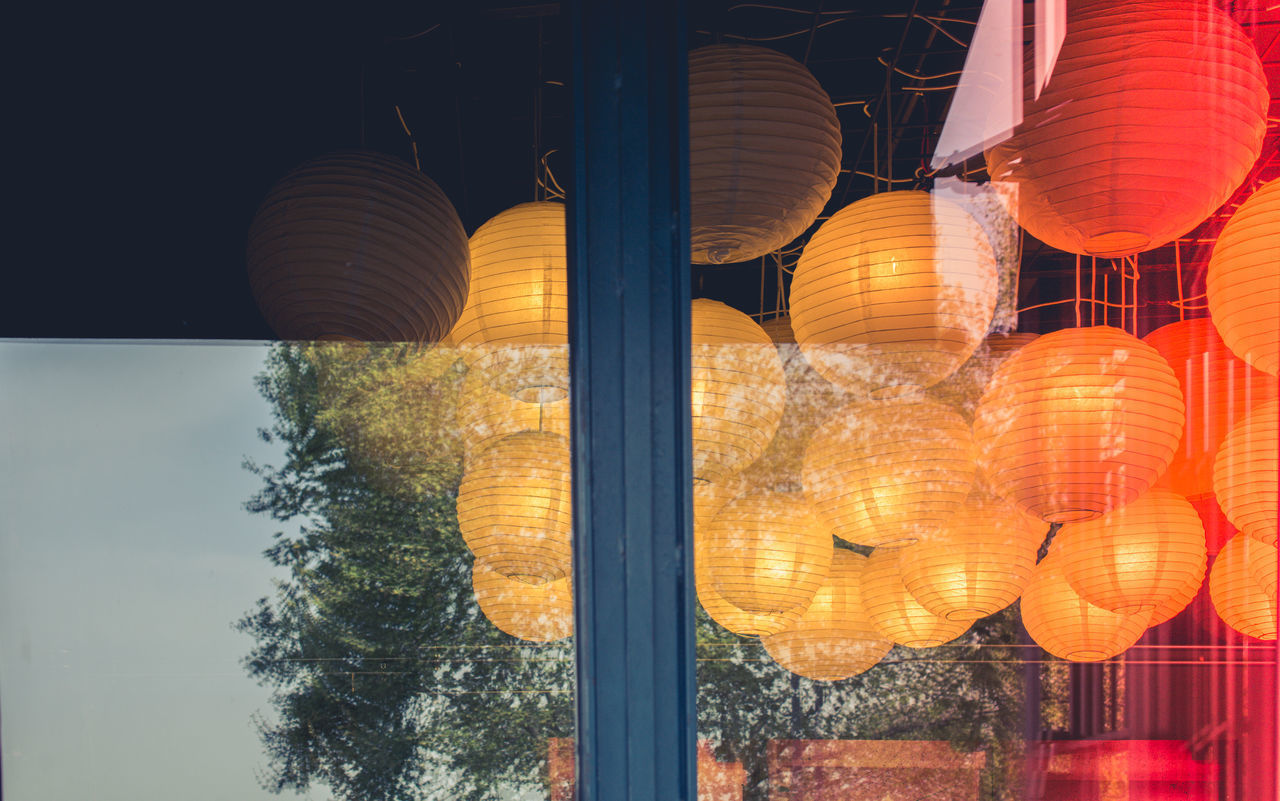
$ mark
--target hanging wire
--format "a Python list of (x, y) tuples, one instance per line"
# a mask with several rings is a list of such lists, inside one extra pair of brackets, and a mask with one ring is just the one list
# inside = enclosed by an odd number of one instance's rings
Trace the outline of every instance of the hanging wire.
[(395, 104), (394, 109), (401, 126), (409, 140), (411, 146), (415, 167), (420, 173), (421, 170), (418, 147), (414, 136), (408, 126), (401, 110), (399, 106)]
[(1076, 254), (1075, 261), (1075, 302), (1074, 306), (1075, 316), (1075, 323), (1077, 328), (1081, 328), (1081, 258), (1080, 254)]
[(942, 73), (934, 75), (923, 75), (911, 72), (890, 63), (881, 56), (877, 56), (877, 60), (880, 64), (905, 77), (921, 81), (934, 80), (961, 75), (963, 71), (954, 71)]
[(1175, 264), (1178, 300), (1173, 304), (1177, 308), (1180, 322), (1184, 321), (1185, 315), (1183, 305), (1185, 302), (1183, 286), (1182, 269), (1180, 250), (1180, 240), (1175, 239), (1173, 244), (1174, 248)]

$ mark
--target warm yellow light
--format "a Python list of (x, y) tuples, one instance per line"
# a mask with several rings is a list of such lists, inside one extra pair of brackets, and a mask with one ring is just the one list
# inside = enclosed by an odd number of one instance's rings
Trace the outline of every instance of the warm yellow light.
[(955, 639), (965, 632), (971, 624), (970, 620), (949, 620), (932, 613), (918, 602), (908, 591), (903, 581), (901, 567), (915, 559), (914, 546), (901, 549), (877, 548), (869, 557), (862, 570), (861, 587), (863, 605), (876, 630), (883, 636), (897, 644), (913, 648), (935, 647)]
[(1222, 547), (1209, 573), (1209, 588), (1211, 600), (1220, 618), (1233, 629), (1245, 635), (1263, 640), (1275, 640), (1277, 636), (1277, 600), (1275, 591), (1276, 581), (1277, 549), (1275, 545), (1265, 543), (1239, 532)]
[(527, 402), (493, 389), (479, 371), (470, 371), (463, 381), (458, 397), (456, 419), (458, 430), (466, 455), (472, 454), (496, 438), (525, 431), (544, 431), (569, 437), (569, 398), (543, 403)]
[(1083, 599), (1067, 582), (1057, 551), (1053, 551), (1037, 566), (1032, 580), (1023, 593), (1020, 604), (1023, 623), (1033, 640), (1046, 651), (1061, 658), (1073, 661), (1099, 661), (1115, 656), (1131, 647), (1146, 630), (1151, 614), (1149, 610), (1133, 614), (1116, 613), (1094, 605)]
[(943, 403), (958, 411), (967, 420), (971, 421), (980, 399), (996, 369), (1021, 348), (1036, 339), (1038, 335), (1029, 333), (998, 333), (988, 335), (969, 358), (952, 374), (927, 390), (928, 397)]
[(562, 639), (571, 635), (573, 630), (573, 606), (570, 578), (564, 578), (537, 585), (511, 579), (486, 567), (482, 561), (476, 560), (472, 570), (473, 591), (481, 611), (498, 629), (519, 639), (535, 642), (546, 642)]
[(1280, 440), (1280, 400), (1259, 406), (1233, 428), (1224, 440), (1214, 463), (1214, 488), (1220, 505), (1227, 518), (1240, 532), (1274, 546), (1277, 542), (1277, 487), (1280, 482), (1280, 468), (1277, 451)]
[(1206, 279), (1207, 301), (1212, 320), (1231, 351), (1257, 369), (1274, 376), (1280, 374), (1280, 276), (1277, 272), (1277, 255), (1280, 251), (1280, 177), (1263, 185), (1238, 208), (1220, 234), (1210, 259)]

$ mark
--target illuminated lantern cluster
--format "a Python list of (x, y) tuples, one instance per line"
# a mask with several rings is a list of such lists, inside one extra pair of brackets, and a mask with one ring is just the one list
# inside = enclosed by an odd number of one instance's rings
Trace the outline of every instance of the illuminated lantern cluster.
[(1277, 635), (1277, 610), (1276, 581), (1277, 547), (1238, 533), (1227, 542), (1216, 558), (1209, 575), (1209, 590), (1212, 603), (1219, 616), (1228, 626), (1245, 635), (1263, 640), (1275, 640)]
[(862, 397), (888, 397), (916, 392), (949, 376), (972, 354), (986, 334), (994, 312), (997, 293), (996, 263), (988, 238), (979, 224), (962, 207), (937, 195), (917, 190), (876, 194), (849, 205), (824, 222), (807, 243), (798, 262), (790, 292), (792, 327), (806, 358), (825, 378)]
[(778, 51), (749, 45), (727, 44), (697, 48), (689, 54), (689, 141), (691, 253), (694, 264), (716, 264), (748, 261), (784, 247), (812, 224), (827, 203), (839, 175), (841, 159), (840, 122), (828, 96), (805, 66)]
[(1035, 340), (1038, 335), (1029, 333), (998, 333), (988, 335), (969, 358), (949, 377), (929, 388), (927, 393), (930, 398), (946, 404), (960, 412), (967, 420), (971, 420), (982, 395), (996, 370), (1001, 364), (1024, 346)]
[(547, 642), (562, 639), (571, 635), (573, 630), (573, 611), (571, 583), (568, 577), (537, 585), (511, 579), (489, 568), (481, 561), (477, 560), (472, 567), (472, 582), (474, 594), (481, 611), (498, 629), (522, 640), (536, 642)]
[[(1066, 35), (1049, 81), (1037, 99), (1028, 98), (1023, 120), (1011, 137), (987, 150), (986, 163), (992, 181), (1005, 186), (1012, 215), (1035, 238), (1066, 252), (1115, 258), (1156, 248), (1193, 229), (1228, 199), (1258, 158), (1265, 133), (1269, 95), (1260, 59), (1244, 31), (1215, 5), (1191, 0), (1118, 3), (1101, 0), (1075, 0), (1067, 5)], [(1026, 75), (1036, 74), (1028, 62)]]
[(436, 342), (445, 337), (463, 309), (469, 281), (469, 259), (465, 230), (452, 204), (434, 182), (398, 159), (371, 152), (355, 151), (330, 154), (302, 165), (278, 182), (265, 197), (250, 227), (247, 252), (249, 284), (266, 321), (281, 339)]
[(1214, 487), (1220, 506), (1230, 522), (1244, 534), (1273, 545), (1277, 544), (1277, 485), (1280, 480), (1278, 464), (1277, 444), (1280, 440), (1280, 401), (1274, 401), (1258, 407), (1232, 429), (1223, 442), (1214, 463)]
[(1086, 601), (1072, 588), (1063, 571), (1060, 557), (1053, 550), (1038, 566), (1021, 599), (1022, 622), (1034, 641), (1046, 651), (1061, 658), (1073, 661), (1101, 661), (1115, 656), (1131, 647), (1145, 631), (1151, 616), (1149, 611), (1132, 614), (1123, 614), (1104, 609)]
[(1211, 316), (1224, 341), (1233, 352), (1254, 367), (1273, 376), (1280, 375), (1280, 284), (1276, 271), (1277, 254), (1280, 250), (1280, 179), (1274, 179), (1261, 187), (1238, 208), (1220, 234), (1210, 259), (1206, 279), (1207, 301)]
[(861, 573), (861, 592), (864, 607), (872, 623), (881, 635), (897, 644), (913, 648), (935, 647), (955, 639), (968, 630), (971, 620), (949, 620), (933, 613), (920, 604), (905, 587), (901, 570), (913, 555), (911, 549), (893, 549), (877, 548), (868, 558)]
[(1171, 460), (1181, 436), (1184, 413), (1181, 391), (1169, 365), (1151, 346), (1114, 327), (1063, 329), (1043, 336), (1019, 350), (996, 371), (977, 409), (973, 430), (981, 465), (992, 488), (1002, 497), (1047, 522), (1067, 522), (1091, 519), (1129, 502), (1152, 486)]
[(479, 372), (468, 372), (459, 392), (456, 418), (457, 428), (467, 455), (475, 452), (494, 439), (521, 432), (532, 431), (545, 431), (567, 438), (569, 434), (569, 398), (543, 403), (527, 402), (493, 389)]

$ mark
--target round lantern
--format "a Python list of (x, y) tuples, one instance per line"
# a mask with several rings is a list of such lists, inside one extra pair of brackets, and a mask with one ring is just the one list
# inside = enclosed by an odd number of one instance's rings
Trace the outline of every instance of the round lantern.
[(792, 327), (806, 358), (823, 377), (860, 396), (885, 397), (914, 393), (947, 377), (969, 358), (988, 331), (997, 298), (997, 267), (988, 238), (979, 224), (960, 205), (920, 190), (877, 194), (852, 203), (822, 224), (806, 245), (799, 260), (790, 291)]
[(1169, 467), (1156, 486), (1169, 489), (1191, 500), (1197, 500), (1213, 493), (1213, 459), (1227, 433), (1256, 406), (1276, 398), (1278, 387), (1275, 379), (1251, 367), (1227, 349), (1209, 317), (1168, 324), (1142, 338), (1167, 360), (1179, 381), (1186, 409), (1183, 438)]
[(1166, 490), (1152, 489), (1130, 503), (1093, 520), (1067, 524), (1060, 529), (1053, 544), (1061, 569), (1074, 590), (1093, 605), (1121, 613), (1149, 612), (1167, 603), (1191, 583), (1200, 584), (1205, 574), (1207, 558), (1204, 528), (1194, 507), (1183, 497)]
[(823, 681), (836, 681), (864, 672), (877, 664), (893, 648), (893, 643), (880, 635), (873, 626), (862, 604), (860, 584), (866, 557), (845, 549), (836, 549), (832, 559), (830, 574), (805, 612), (794, 625), (778, 633), (761, 638), (762, 643), (771, 657), (784, 668), (803, 677)]
[(693, 472), (696, 480), (717, 482), (739, 472), (761, 455), (778, 429), (785, 405), (786, 387), (781, 360), (773, 343), (757, 323), (745, 314), (717, 301), (698, 299), (692, 302), (692, 351), (691, 384), (693, 448)]
[(915, 559), (914, 546), (902, 549), (889, 549), (879, 548), (872, 552), (862, 570), (861, 585), (863, 605), (872, 623), (881, 635), (897, 644), (913, 648), (935, 647), (951, 641), (963, 634), (971, 624), (970, 620), (949, 620), (934, 614), (921, 605), (908, 591), (903, 581), (901, 568)]
[(566, 438), (548, 432), (523, 432), (496, 439), (469, 459), (458, 491), (457, 508), (459, 528), (469, 549), (490, 568), (507, 577), (538, 585), (570, 575), (571, 563), (570, 452)]
[(708, 527), (705, 556), (713, 587), (723, 599), (742, 610), (759, 614), (782, 614), (803, 606), (811, 600), (828, 573), (833, 547), (830, 531), (816, 517), (808, 503), (799, 498), (773, 492), (746, 492), (722, 506)]
[(558, 202), (544, 201), (521, 204), (501, 213), (484, 223), (470, 238), (471, 281), (465, 307), (451, 335), (471, 368), (480, 372), (493, 387), (527, 402), (549, 402), (564, 398), (568, 390), (568, 340), (566, 222), (564, 205)]
[(815, 221), (830, 197), (839, 174), (841, 159), (841, 130), (834, 105), (810, 72), (801, 64), (780, 52), (756, 46), (732, 44), (706, 46), (689, 52), (689, 138), (691, 254), (695, 264), (716, 264), (748, 261), (779, 249), (800, 235)]
[[(1240, 533), (1227, 542), (1216, 558), (1209, 574), (1209, 590), (1212, 603), (1220, 618), (1233, 629), (1245, 635), (1263, 640), (1275, 640), (1277, 636), (1277, 601), (1274, 589), (1277, 558), (1277, 548)], [(1268, 572), (1259, 581), (1259, 568)], [(1269, 593), (1266, 587), (1268, 577), (1272, 588)]]
[(562, 578), (538, 586), (511, 579), (485, 566), (483, 562), (476, 560), (472, 572), (474, 594), (481, 611), (501, 631), (525, 641), (546, 642), (562, 639), (571, 635), (573, 630), (573, 606), (570, 578)]
[(867, 546), (905, 546), (948, 522), (959, 509), (975, 480), (974, 448), (968, 426), (956, 412), (939, 403), (919, 398), (853, 403), (829, 419), (814, 434), (805, 453), (802, 475), (804, 492), (838, 537)]
[(264, 318), (280, 338), (291, 340), (438, 341), (446, 335), (463, 309), (469, 278), (469, 261), (465, 231), (453, 205), (434, 182), (398, 159), (374, 153), (357, 151), (329, 154), (296, 168), (269, 191), (250, 226), (247, 251), (249, 284)]
[(1098, 661), (1113, 657), (1131, 647), (1145, 631), (1150, 618), (1150, 611), (1128, 614), (1116, 613), (1094, 605), (1083, 599), (1070, 585), (1061, 569), (1060, 561), (1055, 549), (1039, 564), (1021, 599), (1021, 611), (1023, 623), (1033, 640), (1047, 652), (1064, 659), (1081, 662)]
[(543, 431), (569, 437), (569, 398), (543, 403), (525, 402), (492, 388), (479, 372), (471, 371), (463, 381), (458, 399), (456, 419), (457, 427), (466, 455), (472, 454), (494, 439), (516, 433), (527, 431)]
[(1206, 276), (1207, 301), (1212, 320), (1231, 351), (1256, 368), (1273, 376), (1280, 374), (1280, 284), (1276, 272), (1277, 253), (1280, 249), (1280, 177), (1263, 185), (1238, 208), (1224, 227), (1213, 249)]
[(1024, 346), (1036, 339), (1038, 335), (1029, 333), (995, 333), (987, 336), (980, 344), (971, 357), (958, 368), (955, 373), (929, 388), (927, 395), (931, 398), (947, 405), (958, 411), (967, 420), (971, 420), (981, 397), (995, 371), (1001, 364)]
[[(1010, 138), (986, 151), (986, 161), (991, 180), (1006, 189), (1011, 213), (1030, 234), (1053, 247), (1072, 253), (1115, 258), (1156, 248), (1193, 229), (1228, 199), (1260, 155), (1265, 130), (1269, 96), (1260, 58), (1240, 27), (1215, 5), (1194, 0), (1154, 0), (1121, 4), (1106, 0), (1079, 0), (1068, 4), (1065, 37), (1049, 82), (1036, 100), (1027, 95), (1023, 119)], [(1025, 75), (1035, 75), (1029, 48)]]
[(1234, 427), (1224, 440), (1214, 462), (1214, 489), (1223, 512), (1233, 525), (1244, 534), (1275, 546), (1277, 542), (1277, 488), (1280, 483), (1277, 449), (1280, 441), (1280, 401), (1274, 401), (1255, 408), (1248, 416)]
[(941, 528), (910, 547), (910, 558), (903, 560), (902, 577), (907, 590), (928, 611), (951, 620), (972, 621), (1004, 609), (1021, 595), (1033, 574), (1038, 549), (1045, 536), (1046, 525), (997, 500), (974, 494), (966, 499), (960, 510)]
[(1179, 385), (1169, 365), (1152, 347), (1121, 330), (1109, 327), (1060, 330), (1043, 336), (1020, 350), (998, 368), (978, 406), (973, 429), (981, 464), (991, 487), (1002, 497), (1047, 522), (1070, 522), (1090, 519), (1129, 502), (1148, 489), (1168, 466), (1181, 436), (1184, 411)]

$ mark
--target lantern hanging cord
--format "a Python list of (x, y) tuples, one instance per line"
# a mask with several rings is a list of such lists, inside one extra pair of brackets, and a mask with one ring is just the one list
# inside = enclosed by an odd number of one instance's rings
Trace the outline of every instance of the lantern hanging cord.
[(957, 76), (962, 74), (962, 71), (954, 71), (930, 75), (917, 74), (891, 64), (881, 56), (877, 56), (877, 61), (882, 65), (888, 68), (900, 75), (916, 80), (925, 81)]
[(411, 146), (415, 167), (420, 173), (421, 171), (418, 148), (414, 137), (405, 120), (399, 105), (395, 105), (394, 109), (401, 126), (409, 140)]
[(562, 200), (566, 198), (566, 193), (555, 177), (549, 165), (549, 157), (559, 149), (552, 148), (542, 155), (540, 161), (542, 169), (538, 181), (538, 185), (543, 191), (545, 199), (558, 199)]
[(1184, 321), (1185, 317), (1183, 305), (1185, 302), (1183, 286), (1182, 269), (1180, 249), (1180, 241), (1175, 239), (1173, 244), (1175, 260), (1177, 301), (1170, 304), (1179, 310), (1179, 322)]
[(383, 41), (394, 42), (410, 41), (418, 39), (428, 35), (441, 27), (442, 23), (437, 23), (417, 33), (404, 36), (386, 36)]
[(821, 16), (840, 16), (848, 13), (840, 10), (834, 11), (819, 11), (815, 12), (808, 9), (802, 9), (775, 5), (752, 3), (741, 3), (729, 7), (726, 11), (732, 11), (744, 9), (755, 9), (772, 10), (788, 12), (805, 15), (817, 14)]
[[(748, 42), (764, 42), (777, 41), (804, 35), (808, 35), (811, 31), (810, 26), (802, 29), (783, 34), (761, 37), (755, 37), (733, 34), (724, 34), (722, 38)], [(822, 28), (845, 21), (845, 18), (841, 17), (820, 23), (813, 27)], [(713, 35), (711, 31), (701, 30), (695, 32), (702, 35)]]
[(873, 172), (842, 169), (840, 173), (850, 173), (861, 176), (867, 177), (889, 184), (913, 183), (919, 179), (915, 176), (908, 178), (904, 178), (894, 179), (881, 176)]

